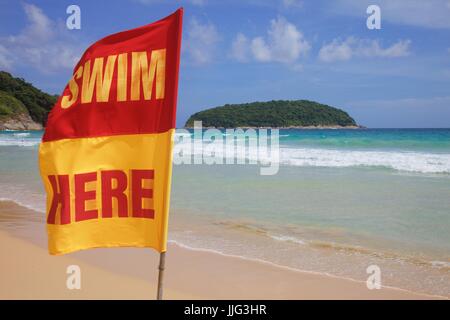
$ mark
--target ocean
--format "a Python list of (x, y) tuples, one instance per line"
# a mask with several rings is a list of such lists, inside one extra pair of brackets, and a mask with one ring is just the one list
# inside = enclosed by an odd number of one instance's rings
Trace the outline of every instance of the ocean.
[[(279, 170), (276, 175), (260, 176), (259, 165), (223, 165), (191, 164), (174, 165), (169, 232), (169, 240), (182, 246), (263, 261), (288, 268), (365, 281), (369, 275), (365, 270), (372, 265), (380, 266), (382, 285), (418, 292), (450, 297), (450, 129), (408, 129), (310, 130), (290, 129), (280, 131), (280, 149)], [(43, 132), (5, 131), (0, 133), (0, 201), (11, 200), (36, 211), (36, 215), (44, 217), (45, 195), (40, 180), (36, 153)]]

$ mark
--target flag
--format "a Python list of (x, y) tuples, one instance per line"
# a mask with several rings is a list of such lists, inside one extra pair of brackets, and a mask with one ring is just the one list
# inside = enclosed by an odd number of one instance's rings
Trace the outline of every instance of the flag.
[(46, 214), (49, 254), (63, 254), (87, 248), (132, 246), (153, 248), (160, 252), (166, 251), (171, 179), (173, 138), (175, 124), (183, 10), (179, 9), (171, 15), (152, 24), (108, 36), (91, 45), (85, 52), (73, 70), (73, 75), (49, 115), (39, 151), (40, 172), (47, 195)]

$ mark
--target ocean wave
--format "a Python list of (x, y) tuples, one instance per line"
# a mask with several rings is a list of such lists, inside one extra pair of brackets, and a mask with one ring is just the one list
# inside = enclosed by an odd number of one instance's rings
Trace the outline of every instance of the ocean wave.
[(39, 145), (40, 141), (41, 143), (40, 139), (22, 139), (4, 138), (0, 138), (0, 146), (12, 146), (27, 147), (31, 147)]
[(22, 132), (18, 133), (13, 133), (13, 136), (18, 137), (26, 137), (30, 136), (30, 133), (28, 132)]
[(0, 146), (11, 146), (28, 147), (32, 147), (38, 145), (41, 141), (40, 134), (33, 134), (30, 132), (23, 132), (7, 131), (5, 132), (0, 132)]
[[(227, 257), (235, 258), (244, 260), (248, 261), (252, 261), (269, 265), (291, 271), (325, 276), (334, 278), (345, 279), (356, 282), (360, 282), (362, 281), (351, 278), (333, 275), (333, 274), (325, 272), (321, 272), (304, 269), (297, 268), (273, 262), (267, 259), (256, 258), (248, 255), (241, 255), (237, 254), (227, 253), (220, 249), (216, 249), (206, 248), (202, 246), (199, 247), (197, 246), (188, 245), (181, 241), (172, 239), (168, 239), (167, 243), (175, 245), (181, 248), (193, 251), (202, 252), (212, 253)], [(402, 290), (404, 289), (394, 288), (397, 289)], [(387, 288), (389, 287), (385, 286)]]
[(271, 238), (278, 241), (287, 242), (291, 242), (296, 244), (305, 245), (306, 243), (306, 242), (302, 240), (291, 236), (277, 235), (269, 235), (270, 237)]
[(265, 228), (248, 223), (244, 222), (234, 221), (218, 221), (213, 223), (215, 225), (226, 227), (226, 228), (236, 230), (254, 233), (256, 234), (267, 235), (268, 231)]
[(281, 166), (314, 167), (335, 167), (339, 168), (352, 167), (372, 167), (385, 168), (400, 171), (416, 173), (435, 174), (450, 174), (450, 154), (442, 153), (403, 151), (349, 150), (345, 150), (321, 148), (297, 148), (287, 145), (281, 145), (278, 159), (273, 159), (268, 156), (273, 152), (270, 148), (265, 150), (258, 150), (257, 143), (250, 144), (246, 146), (245, 152), (236, 152), (234, 145), (223, 145), (219, 143), (216, 148), (212, 143), (203, 143), (203, 149), (199, 148), (192, 148), (191, 141), (182, 141), (175, 144), (174, 153), (179, 153), (181, 149), (184, 156), (199, 156), (197, 155), (210, 156), (213, 151), (215, 157), (224, 159), (232, 157), (236, 160), (243, 160), (264, 163), (278, 162)]
[[(271, 227), (261, 225), (243, 221), (215, 221), (214, 225), (235, 231), (271, 239), (283, 246), (283, 243), (298, 246), (298, 248), (307, 248), (324, 252), (328, 251), (338, 253), (342, 255), (351, 256), (367, 257), (371, 259), (376, 258), (384, 260), (395, 261), (421, 267), (430, 267), (446, 272), (450, 271), (450, 262), (446, 261), (428, 259), (420, 255), (412, 255), (405, 252), (396, 252), (388, 249), (384, 250), (347, 243), (342, 243), (328, 240), (300, 238), (296, 235), (276, 231)], [(194, 231), (190, 231), (190, 237), (198, 238)], [(172, 240), (171, 242), (188, 247), (184, 244), (178, 241)], [(211, 251), (222, 253), (221, 249), (215, 248)]]
[(370, 167), (382, 167), (400, 171), (422, 173), (441, 173), (450, 174), (450, 154), (418, 153), (420, 152), (378, 151), (331, 150), (327, 149), (301, 148), (280, 148), (280, 159), (282, 164), (294, 166), (333, 167), (359, 167), (363, 166)]
[(450, 262), (442, 261), (431, 261), (431, 265), (434, 267), (440, 268), (444, 268), (450, 270)]
[(19, 200), (12, 198), (0, 197), (0, 202), (12, 202), (19, 206), (24, 207), (30, 210), (34, 211), (38, 213), (45, 213), (45, 210), (43, 210), (37, 206), (27, 204)]
[[(272, 266), (278, 268), (294, 272), (298, 272), (315, 275), (325, 276), (330, 278), (339, 279), (343, 279), (357, 283), (365, 284), (366, 281), (352, 277), (340, 275), (335, 274), (323, 271), (315, 271), (308, 269), (294, 267), (280, 263), (271, 261), (272, 259), (251, 257), (247, 255), (242, 255), (229, 253), (225, 253), (224, 251), (220, 250), (188, 245), (183, 242), (169, 238), (168, 243), (187, 250), (221, 255), (222, 256), (254, 262)], [(383, 284), (382, 287), (387, 289), (396, 290), (403, 292), (414, 293), (419, 293), (427, 296), (431, 298), (448, 299), (448, 294), (432, 294), (419, 291), (402, 288), (396, 286), (386, 285)]]

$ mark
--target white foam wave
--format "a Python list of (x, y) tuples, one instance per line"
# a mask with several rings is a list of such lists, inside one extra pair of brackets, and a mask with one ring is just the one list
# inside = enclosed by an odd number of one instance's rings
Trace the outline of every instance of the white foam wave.
[(30, 133), (28, 132), (23, 132), (19, 133), (13, 133), (13, 136), (18, 137), (25, 137), (30, 136)]
[(364, 151), (317, 149), (309, 148), (281, 148), (281, 153), (280, 157), (283, 164), (295, 166), (335, 167), (356, 167), (360, 166), (383, 167), (401, 171), (423, 173), (450, 173), (450, 154), (443, 154), (391, 151)]
[(10, 201), (15, 203), (20, 206), (24, 207), (33, 211), (35, 211), (41, 213), (45, 213), (45, 210), (36, 206), (25, 203), (16, 199), (3, 197), (0, 197), (0, 201)]
[(39, 136), (32, 136), (30, 132), (11, 132), (6, 133), (1, 133), (0, 136), (0, 146), (9, 146), (30, 147), (35, 146), (39, 144), (41, 140)]
[(271, 238), (278, 241), (289, 242), (291, 242), (297, 244), (304, 245), (306, 244), (305, 241), (302, 240), (291, 236), (277, 235), (270, 235)]
[(39, 145), (40, 141), (40, 139), (28, 139), (0, 138), (0, 146), (13, 146), (26, 147), (30, 147), (34, 146)]
[[(353, 150), (342, 150), (319, 148), (296, 148), (284, 145), (279, 147), (280, 152), (278, 162), (282, 165), (287, 166), (310, 167), (379, 167), (407, 172), (431, 174), (450, 174), (450, 154), (437, 153), (397, 151)], [(251, 146), (247, 146), (245, 152), (235, 152), (234, 146), (231, 146), (219, 144), (217, 148), (214, 148), (214, 156), (223, 159), (231, 156), (236, 159), (245, 160), (263, 163), (269, 163), (275, 159), (267, 157), (273, 151), (269, 150), (260, 150), (256, 147), (257, 143), (255, 143)], [(209, 148), (207, 143), (203, 143), (203, 150), (200, 148), (193, 148), (189, 141), (182, 141), (176, 143), (174, 152), (176, 153), (183, 149), (183, 154), (189, 156), (198, 155), (211, 156), (211, 148)]]
[(431, 261), (431, 263), (433, 267), (444, 268), (450, 268), (450, 262), (442, 261)]

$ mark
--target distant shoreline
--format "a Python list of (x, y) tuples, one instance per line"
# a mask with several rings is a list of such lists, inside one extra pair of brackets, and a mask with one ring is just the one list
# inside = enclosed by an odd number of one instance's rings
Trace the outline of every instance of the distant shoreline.
[[(248, 129), (298, 129), (322, 130), (327, 129), (367, 129), (367, 127), (361, 126), (341, 126), (335, 125), (337, 126), (300, 126), (278, 127), (256, 126), (231, 127), (224, 127), (206, 126), (202, 126), (202, 128), (207, 129), (233, 129), (237, 128)], [(194, 129), (194, 127), (190, 126), (186, 127), (185, 125), (184, 129)]]
[[(234, 127), (222, 127), (206, 126), (202, 126), (202, 129), (234, 129), (238, 128), (245, 129), (280, 129), (284, 130), (293, 129), (318, 130), (330, 130), (349, 129), (353, 130), (362, 129), (367, 129), (367, 127), (361, 126), (300, 126), (278, 127), (268, 127), (264, 126), (258, 127), (254, 126)], [(0, 132), (29, 131), (41, 131), (45, 130), (45, 127), (38, 129), (0, 129)], [(181, 127), (175, 129), (194, 129), (194, 127)]]
[[(354, 126), (307, 126), (275, 127), (253, 127), (249, 126), (241, 127), (220, 127), (202, 126), (203, 129), (234, 129), (238, 128), (245, 129), (277, 129), (286, 130), (293, 129), (316, 130), (338, 130), (343, 129), (356, 130), (360, 129), (362, 130), (366, 129), (375, 130), (450, 130), (450, 128), (440, 127), (435, 128), (431, 127), (424, 128), (404, 127), (397, 128), (393, 127), (376, 127)], [(45, 131), (45, 126), (41, 129), (0, 129), (0, 132), (5, 132), (28, 131)], [(195, 129), (192, 127), (181, 126), (183, 127), (177, 127), (174, 129)]]

